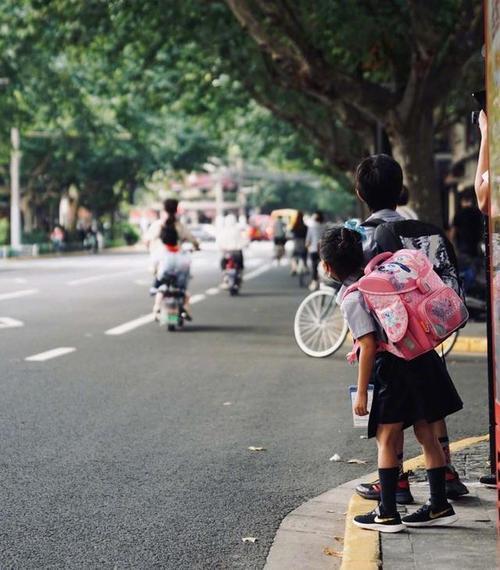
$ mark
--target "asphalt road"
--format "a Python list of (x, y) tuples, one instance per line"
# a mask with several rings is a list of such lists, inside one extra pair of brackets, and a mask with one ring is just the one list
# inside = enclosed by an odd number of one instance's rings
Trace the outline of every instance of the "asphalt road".
[[(219, 279), (216, 251), (203, 251), (195, 256), (191, 290), (197, 297), (193, 322), (182, 332), (168, 333), (143, 317), (150, 312), (148, 260), (144, 254), (118, 254), (7, 262), (0, 265), (0, 442), (0, 568), (167, 568), (171, 569), (262, 568), (275, 532), (283, 517), (304, 501), (375, 468), (375, 446), (352, 427), (347, 388), (355, 379), (355, 371), (344, 362), (343, 353), (324, 360), (308, 359), (295, 346), (292, 335), (293, 315), (303, 293), (284, 267), (269, 266), (270, 248), (255, 243), (248, 252), (247, 281), (238, 299), (215, 289)], [(450, 419), (451, 439), (487, 432), (486, 365), (483, 359), (462, 358), (449, 365), (468, 410)], [(328, 461), (333, 454), (366, 460), (367, 466)], [(416, 454), (417, 448), (412, 435), (408, 438), (408, 455)], [(243, 537), (256, 537), (256, 543), (243, 543)], [(249, 446), (264, 447), (264, 452), (249, 451)]]

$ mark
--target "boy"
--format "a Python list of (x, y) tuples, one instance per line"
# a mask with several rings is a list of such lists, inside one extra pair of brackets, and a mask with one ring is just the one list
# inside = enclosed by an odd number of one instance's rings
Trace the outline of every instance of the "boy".
[[(365, 239), (363, 243), (363, 249), (366, 262), (380, 252), (380, 244), (375, 239), (375, 233), (378, 226), (385, 222), (400, 223), (405, 219), (395, 211), (403, 188), (403, 174), (400, 165), (390, 156), (383, 154), (371, 156), (365, 159), (358, 165), (356, 173), (356, 193), (359, 199), (367, 205), (371, 213), (369, 217), (361, 224), (364, 228)], [(460, 480), (458, 474), (451, 464), (448, 434), (445, 419), (434, 423), (435, 434), (441, 444), (447, 465), (446, 470), (446, 498), (455, 499), (470, 492)], [(404, 431), (401, 431), (398, 446), (399, 473), (396, 496), (397, 502), (401, 504), (409, 504), (413, 502), (408, 479), (408, 473), (403, 472)], [(431, 250), (436, 251), (435, 242), (439, 237), (438, 233), (432, 236), (434, 247), (429, 247), (430, 240), (426, 234), (429, 230), (428, 225), (417, 221), (406, 221), (410, 226), (413, 236), (410, 240), (412, 245), (405, 242), (404, 246), (427, 250), (426, 253), (432, 257)], [(370, 483), (361, 483), (356, 489), (357, 493), (367, 499), (380, 500), (380, 486), (379, 481)], [(415, 239), (415, 230), (421, 234)], [(386, 246), (381, 249), (393, 249)]]

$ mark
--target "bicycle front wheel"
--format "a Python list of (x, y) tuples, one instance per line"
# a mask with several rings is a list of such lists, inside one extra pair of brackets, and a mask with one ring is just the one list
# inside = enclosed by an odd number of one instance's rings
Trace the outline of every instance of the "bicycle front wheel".
[(332, 355), (344, 343), (348, 330), (347, 325), (335, 300), (336, 296), (335, 292), (328, 290), (318, 290), (307, 296), (300, 305), (296, 313), (294, 323), (294, 331), (295, 339), (300, 349), (310, 357), (321, 358)]

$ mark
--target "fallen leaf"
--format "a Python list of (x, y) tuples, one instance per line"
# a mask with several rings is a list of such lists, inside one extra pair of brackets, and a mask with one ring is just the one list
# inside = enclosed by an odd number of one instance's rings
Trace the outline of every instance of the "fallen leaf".
[(261, 451), (265, 451), (267, 449), (263, 447), (250, 446), (249, 445), (248, 450), (257, 452)]
[(328, 556), (332, 556), (339, 557), (339, 558), (343, 556), (343, 553), (335, 550), (331, 548), (327, 547), (326, 546), (323, 550), (323, 553)]
[(334, 539), (339, 542), (342, 543), (344, 542), (344, 537), (338, 536), (334, 536)]
[(366, 461), (354, 458), (352, 459), (350, 459), (346, 462), (349, 464), (357, 464), (366, 465), (367, 463)]
[(336, 511), (332, 510), (328, 510), (325, 512), (330, 513), (336, 513)]
[(255, 543), (258, 539), (255, 537), (243, 537), (242, 540), (245, 543)]
[(328, 460), (336, 462), (341, 461), (341, 459), (340, 455), (336, 454), (335, 454)]

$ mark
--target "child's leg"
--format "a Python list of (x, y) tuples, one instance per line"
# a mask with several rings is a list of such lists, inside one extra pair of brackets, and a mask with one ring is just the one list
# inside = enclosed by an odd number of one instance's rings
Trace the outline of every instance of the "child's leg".
[(378, 457), (379, 478), (381, 490), (380, 497), (381, 500), (380, 505), (381, 513), (391, 515), (396, 513), (396, 489), (399, 471), (398, 453), (397, 449), (402, 429), (402, 423), (397, 423), (393, 424), (379, 424), (377, 431)]
[(380, 504), (378, 508), (371, 512), (364, 515), (358, 515), (354, 517), (353, 522), (356, 526), (370, 530), (376, 530), (382, 532), (393, 533), (405, 530), (396, 506), (396, 487), (399, 473), (397, 446), (402, 428), (402, 422), (393, 424), (379, 424), (377, 428), (378, 460), (380, 485)]
[(433, 428), (442, 448), (445, 457), (446, 465), (451, 467), (451, 461), (448, 435), (446, 423), (444, 419), (437, 421), (432, 424)]
[(430, 488), (431, 502), (432, 509), (439, 509), (447, 505), (445, 485), (445, 467), (446, 463), (444, 454), (436, 434), (434, 426), (425, 421), (419, 421), (414, 426), (415, 435), (423, 448)]
[(415, 527), (424, 527), (438, 525), (442, 526), (453, 524), (458, 518), (454, 511), (453, 507), (447, 502), (445, 480), (445, 458), (437, 436), (435, 426), (425, 421), (418, 421), (414, 426), (415, 433), (424, 450), (428, 477), (430, 488), (430, 504), (427, 503), (413, 513), (403, 517), (402, 521), (406, 526)]

